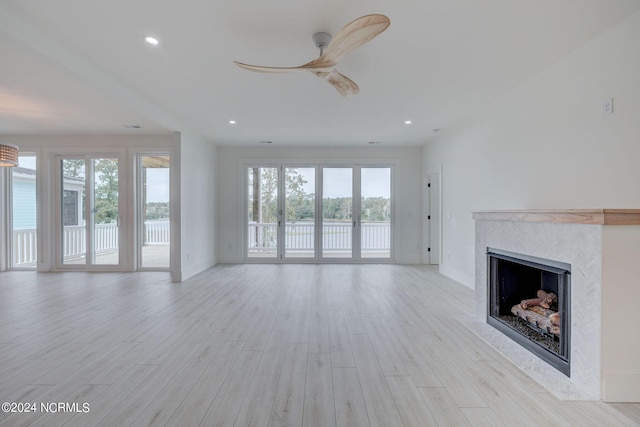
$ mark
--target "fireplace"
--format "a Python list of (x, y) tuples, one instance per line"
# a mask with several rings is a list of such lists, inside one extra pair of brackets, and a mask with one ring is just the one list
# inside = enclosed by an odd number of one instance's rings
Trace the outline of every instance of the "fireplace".
[(565, 263), (492, 248), (488, 248), (487, 253), (488, 278), (487, 323), (492, 326), (567, 376), (570, 376), (570, 288), (571, 266)]

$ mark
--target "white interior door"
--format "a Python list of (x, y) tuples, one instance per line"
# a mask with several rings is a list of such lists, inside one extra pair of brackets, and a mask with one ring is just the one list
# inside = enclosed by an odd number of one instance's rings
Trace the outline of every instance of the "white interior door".
[(441, 198), (441, 181), (439, 172), (427, 173), (426, 179), (425, 200), (427, 201), (425, 230), (426, 230), (425, 248), (427, 249), (425, 260), (427, 264), (441, 264), (441, 206), (440, 202)]

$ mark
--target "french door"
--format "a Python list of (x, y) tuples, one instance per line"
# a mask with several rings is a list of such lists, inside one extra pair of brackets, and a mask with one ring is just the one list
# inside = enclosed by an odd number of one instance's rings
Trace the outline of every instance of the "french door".
[(260, 261), (274, 260), (343, 262), (373, 260), (391, 260), (391, 166), (283, 166), (251, 166), (246, 169), (247, 222), (246, 259)]
[(121, 243), (123, 239), (122, 214), (123, 209), (121, 201), (122, 191), (121, 169), (123, 164), (122, 156), (115, 152), (103, 155), (80, 155), (56, 156), (56, 181), (55, 190), (57, 202), (56, 251), (56, 267), (63, 269), (108, 270), (119, 270), (122, 263)]

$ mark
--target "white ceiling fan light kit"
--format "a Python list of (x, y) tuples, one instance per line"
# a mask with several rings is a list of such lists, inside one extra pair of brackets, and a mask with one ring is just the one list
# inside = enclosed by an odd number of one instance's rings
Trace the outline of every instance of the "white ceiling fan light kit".
[(254, 72), (273, 73), (282, 73), (298, 71), (308, 71), (324, 79), (330, 84), (342, 95), (346, 97), (356, 95), (359, 91), (357, 84), (347, 77), (337, 71), (336, 66), (341, 59), (357, 48), (368, 42), (384, 31), (390, 24), (389, 18), (384, 15), (374, 14), (362, 16), (346, 25), (332, 38), (330, 34), (322, 32), (313, 35), (313, 40), (316, 46), (320, 51), (320, 57), (300, 66), (294, 67), (273, 67), (252, 65), (233, 61), (240, 67)]

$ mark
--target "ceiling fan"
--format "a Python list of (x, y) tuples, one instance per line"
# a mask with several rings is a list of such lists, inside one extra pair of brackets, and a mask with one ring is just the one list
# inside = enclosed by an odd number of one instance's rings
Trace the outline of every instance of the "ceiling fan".
[(336, 70), (336, 66), (339, 61), (354, 50), (368, 42), (384, 31), (390, 24), (389, 18), (379, 14), (372, 14), (358, 18), (346, 25), (332, 39), (330, 34), (321, 32), (314, 34), (313, 39), (316, 45), (320, 50), (320, 57), (300, 66), (294, 67), (274, 67), (251, 65), (233, 61), (240, 67), (254, 72), (275, 73), (282, 73), (298, 71), (308, 71), (324, 79), (335, 88), (345, 97), (355, 95), (360, 91), (356, 83)]

